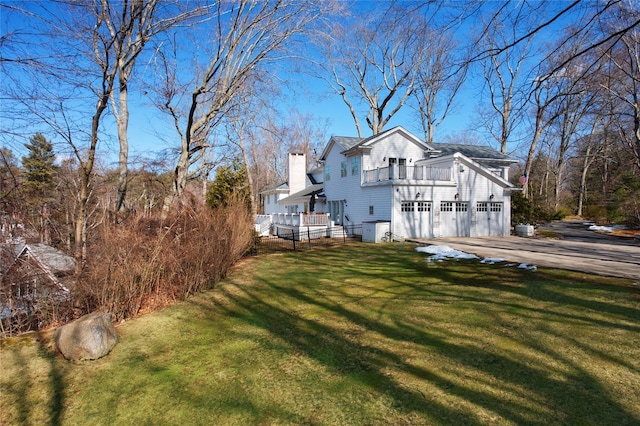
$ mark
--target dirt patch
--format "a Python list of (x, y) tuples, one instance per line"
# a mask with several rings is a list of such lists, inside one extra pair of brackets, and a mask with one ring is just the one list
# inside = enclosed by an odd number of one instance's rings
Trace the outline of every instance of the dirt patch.
[(631, 238), (636, 238), (640, 239), (640, 229), (617, 229), (610, 233), (606, 233), (604, 234), (613, 235), (618, 237)]

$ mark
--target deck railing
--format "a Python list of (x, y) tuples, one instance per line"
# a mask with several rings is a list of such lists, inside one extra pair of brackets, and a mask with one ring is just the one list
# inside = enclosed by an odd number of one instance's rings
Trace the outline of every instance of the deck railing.
[(327, 226), (329, 221), (329, 214), (319, 213), (315, 214), (311, 213), (309, 214), (303, 214), (303, 226)]
[(269, 215), (271, 216), (271, 223), (279, 225), (298, 226), (327, 226), (329, 223), (329, 214), (325, 213), (296, 213), (292, 214), (282, 213)]
[(447, 181), (451, 180), (451, 168), (442, 168), (423, 166), (393, 166), (389, 167), (383, 167), (371, 170), (364, 170), (363, 183), (368, 183), (392, 180), (428, 180)]

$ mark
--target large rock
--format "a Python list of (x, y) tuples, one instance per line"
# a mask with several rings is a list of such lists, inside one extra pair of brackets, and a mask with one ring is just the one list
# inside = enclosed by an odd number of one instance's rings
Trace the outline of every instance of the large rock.
[(108, 354), (118, 341), (116, 331), (112, 321), (112, 317), (110, 313), (95, 312), (84, 316), (73, 322), (60, 327), (56, 332), (55, 337), (56, 346), (66, 359), (73, 360), (92, 360), (100, 358)]

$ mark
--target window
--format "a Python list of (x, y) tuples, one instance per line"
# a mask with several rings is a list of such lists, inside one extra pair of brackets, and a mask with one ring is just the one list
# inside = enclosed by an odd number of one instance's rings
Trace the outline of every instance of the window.
[(441, 212), (452, 212), (453, 210), (453, 203), (451, 202), (441, 202), (441, 204), (440, 208)]
[(477, 212), (487, 212), (488, 210), (488, 203), (484, 202), (478, 202), (476, 208)]
[(465, 203), (459, 202), (461, 203), (456, 203), (456, 212), (467, 212), (468, 208), (468, 203), (464, 202)]
[(341, 164), (341, 177), (346, 177), (347, 175), (347, 163), (346, 161), (342, 161)]
[(328, 181), (330, 181), (330, 175), (331, 169), (330, 171), (330, 166), (326, 165), (325, 168), (324, 175), (325, 173), (325, 182)]
[(431, 203), (429, 202), (428, 202), (421, 201), (417, 202), (417, 211), (420, 212), (430, 212), (431, 210)]
[(374, 215), (374, 207), (375, 206), (371, 205), (369, 207), (369, 215)]
[(493, 212), (501, 212), (502, 210), (502, 203), (490, 203), (490, 211)]
[(412, 201), (405, 201), (401, 202), (401, 211), (404, 212), (414, 212), (415, 208), (415, 203)]
[(357, 157), (353, 157), (351, 160), (351, 174), (352, 176), (360, 174), (359, 173), (359, 158)]

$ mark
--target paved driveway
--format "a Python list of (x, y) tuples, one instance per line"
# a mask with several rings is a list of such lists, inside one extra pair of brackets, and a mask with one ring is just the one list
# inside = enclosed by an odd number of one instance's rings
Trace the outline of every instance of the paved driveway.
[[(601, 237), (593, 231), (587, 231), (583, 223), (571, 222), (565, 225), (560, 225), (553, 230), (564, 235), (563, 239), (543, 239), (512, 236), (506, 237), (482, 237), (440, 238), (428, 240), (420, 240), (421, 243), (444, 245), (482, 257), (501, 258), (507, 261), (580, 271), (606, 276), (611, 276), (629, 278), (640, 281), (640, 243), (632, 240), (606, 236)], [(576, 235), (572, 236), (563, 233), (564, 226)]]

